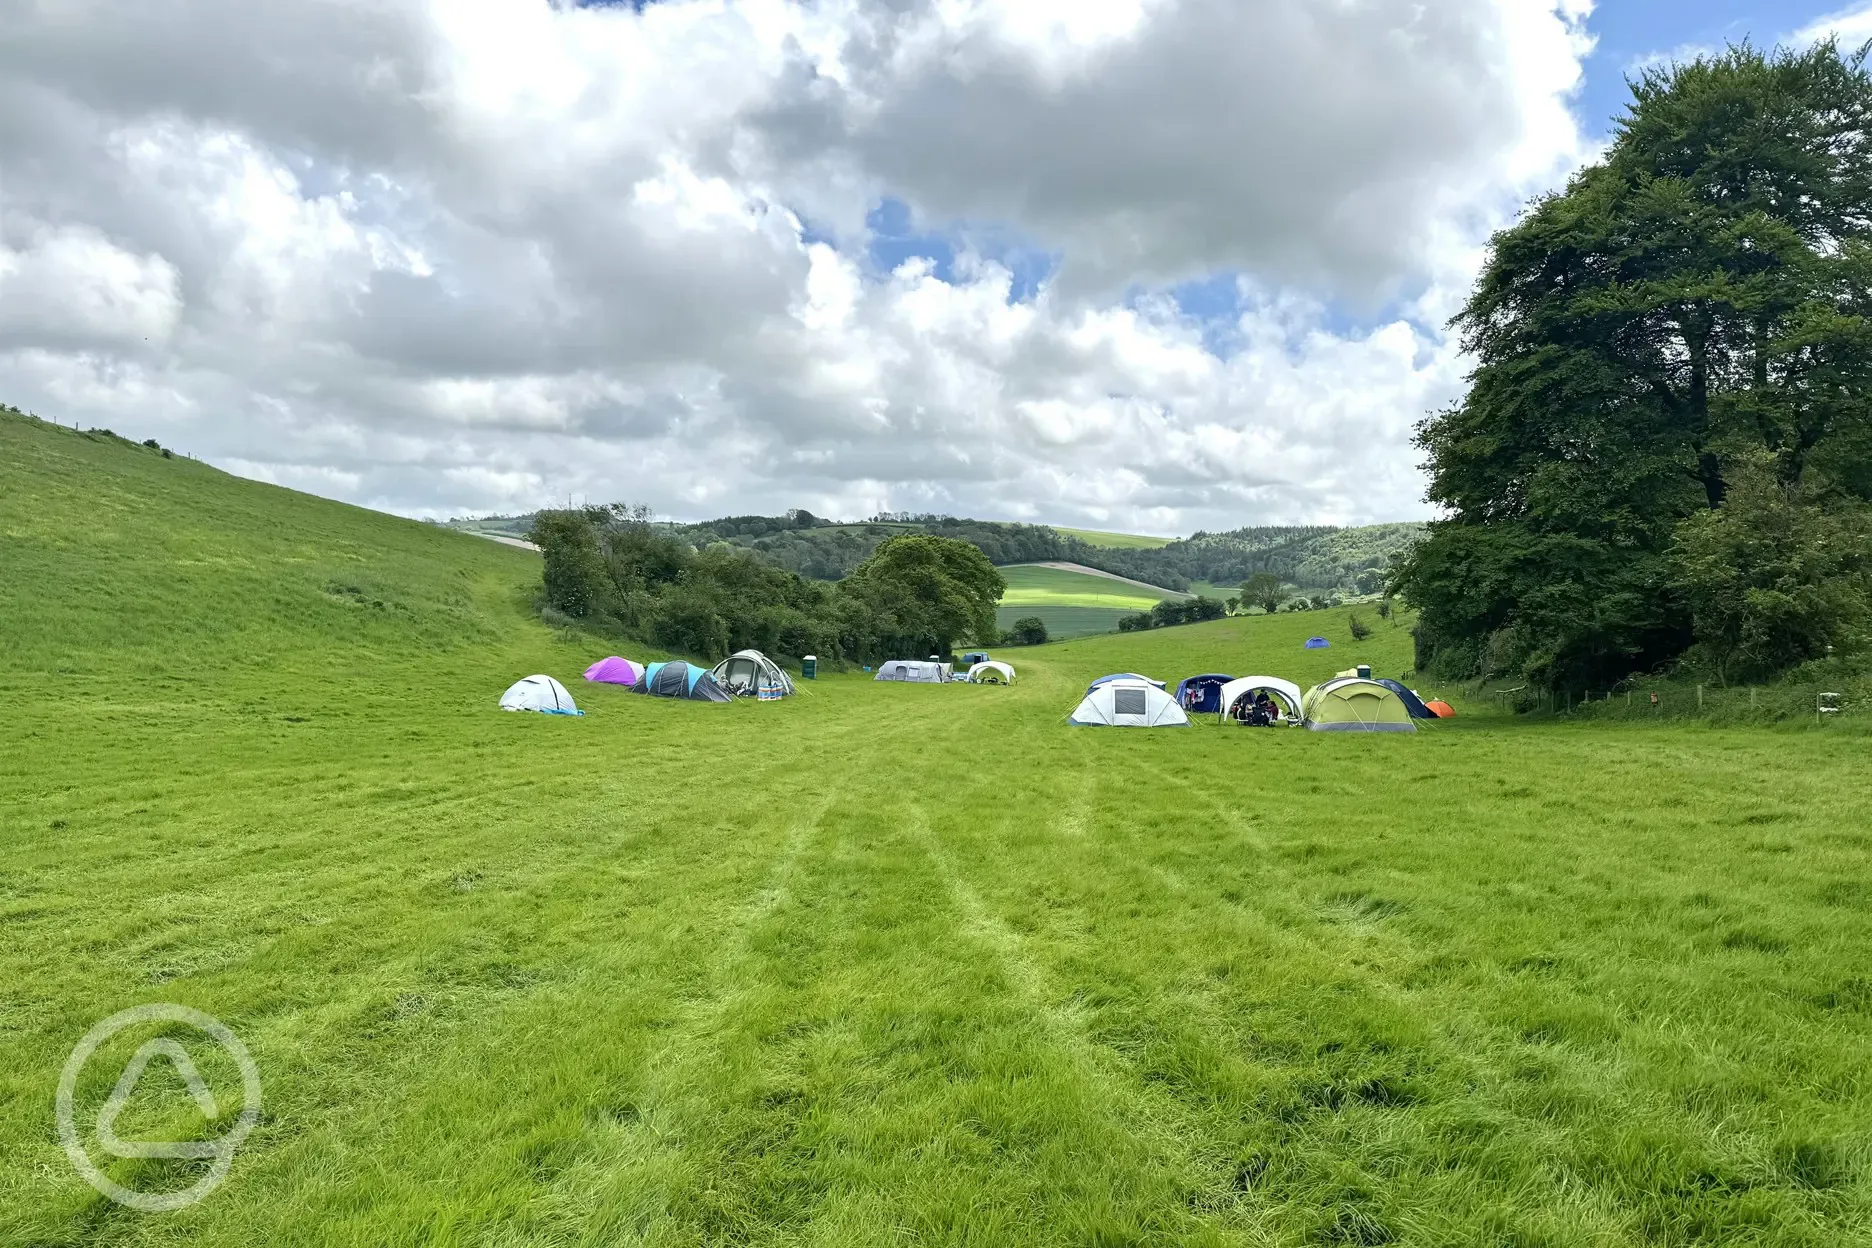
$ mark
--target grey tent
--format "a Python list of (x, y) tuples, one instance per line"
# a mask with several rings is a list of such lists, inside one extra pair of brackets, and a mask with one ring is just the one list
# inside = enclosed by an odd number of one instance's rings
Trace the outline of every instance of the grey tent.
[(950, 679), (950, 665), (941, 662), (925, 661), (893, 660), (881, 665), (874, 679), (878, 681), (893, 681), (917, 683), (942, 683)]

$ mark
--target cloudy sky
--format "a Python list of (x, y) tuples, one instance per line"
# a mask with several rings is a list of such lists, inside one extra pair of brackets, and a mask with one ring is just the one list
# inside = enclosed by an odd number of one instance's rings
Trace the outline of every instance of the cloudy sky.
[(1805, 39), (1828, 27), (1872, 38), (1872, 11), (1837, 13), (1807, 0), (1625, 0), (1595, 13), (1584, 0), (687, 0), (578, 6), (544, 0), (0, 0), (0, 402), (178, 447), (234, 472), (413, 516), (481, 514), (575, 501), (639, 500), (680, 519), (804, 506), (840, 518), (904, 509), (1169, 533), (1277, 522), (1364, 522), (1426, 515), (1410, 427), (1460, 393), (1466, 365), (1441, 328), (1466, 292), (1488, 232), (1595, 152), (1633, 67), (1738, 39)]

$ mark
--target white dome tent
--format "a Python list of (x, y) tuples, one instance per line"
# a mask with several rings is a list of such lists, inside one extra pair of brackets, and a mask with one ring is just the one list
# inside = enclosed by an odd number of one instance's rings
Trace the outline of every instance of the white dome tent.
[(562, 684), (549, 675), (537, 674), (522, 679), (509, 688), (499, 701), (501, 709), (509, 711), (531, 711), (549, 714), (575, 716), (582, 715), (570, 694)]
[(1145, 678), (1106, 681), (1093, 687), (1068, 719), (1072, 725), (1152, 728), (1189, 726), (1188, 718), (1175, 699), (1162, 688)]
[(986, 660), (974, 664), (969, 670), (966, 678), (970, 683), (1011, 685), (1016, 680), (1016, 673), (1012, 666), (1002, 661)]
[(767, 699), (789, 696), (796, 692), (795, 687), (788, 674), (758, 650), (742, 650), (721, 661), (709, 674), (725, 690), (738, 696), (754, 696)]
[(1265, 676), (1249, 676), (1233, 680), (1221, 687), (1219, 719), (1226, 720), (1230, 709), (1241, 698), (1259, 691), (1266, 691), (1285, 704), (1285, 719), (1294, 724), (1301, 722), (1303, 699), (1298, 684), (1277, 677)]

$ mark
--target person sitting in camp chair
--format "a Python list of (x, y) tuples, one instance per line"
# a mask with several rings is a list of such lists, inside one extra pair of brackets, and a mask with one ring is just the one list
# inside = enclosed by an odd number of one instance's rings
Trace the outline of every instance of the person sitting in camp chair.
[(1255, 703), (1255, 726), (1269, 727), (1277, 725), (1280, 721), (1280, 710), (1266, 692), (1257, 692)]
[(1236, 699), (1229, 709), (1229, 717), (1237, 724), (1243, 726), (1251, 726), (1254, 707), (1254, 702), (1248, 695), (1244, 694)]

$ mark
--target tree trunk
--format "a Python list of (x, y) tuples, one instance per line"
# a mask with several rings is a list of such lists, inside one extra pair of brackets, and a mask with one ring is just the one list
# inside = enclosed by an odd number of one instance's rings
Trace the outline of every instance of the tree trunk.
[(1719, 458), (1707, 448), (1711, 438), (1709, 411), (1708, 342), (1706, 326), (1698, 325), (1694, 330), (1686, 333), (1686, 344), (1689, 351), (1691, 367), (1688, 398), (1693, 434), (1698, 452), (1698, 477), (1704, 487), (1708, 506), (1713, 509), (1721, 505), (1725, 491)]

